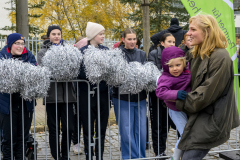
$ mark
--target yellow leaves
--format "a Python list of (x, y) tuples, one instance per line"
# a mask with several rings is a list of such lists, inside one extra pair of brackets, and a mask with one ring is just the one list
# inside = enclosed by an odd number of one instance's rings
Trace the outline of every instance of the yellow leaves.
[[(63, 39), (70, 38), (76, 38), (80, 36), (86, 36), (86, 26), (89, 21), (101, 24), (105, 27), (106, 33), (105, 31), (106, 36), (110, 37), (114, 37), (116, 35), (112, 35), (112, 30), (115, 29), (120, 30), (124, 30), (125, 28), (133, 26), (133, 23), (127, 19), (128, 13), (132, 13), (134, 8), (129, 5), (125, 5), (121, 4), (119, 0), (45, 0), (45, 5), (41, 8), (29, 8), (28, 12), (31, 15), (43, 15), (37, 18), (33, 17), (29, 17), (29, 24), (36, 26), (45, 31), (46, 32), (41, 35), (46, 34), (48, 26), (52, 24), (56, 24), (61, 26), (63, 34)], [(16, 24), (16, 12), (10, 12), (9, 17), (14, 24)], [(42, 0), (27, 0), (30, 5), (39, 4)], [(120, 37), (117, 34), (116, 37)]]
[[(85, 36), (86, 34), (85, 32), (87, 23), (88, 21), (99, 23), (105, 27), (106, 31), (106, 35), (110, 35), (112, 29), (116, 28), (120, 28), (122, 29), (127, 28), (123, 25), (129, 20), (126, 19), (127, 13), (132, 12), (132, 8), (128, 6), (122, 4), (117, 0), (49, 0), (45, 2), (45, 6), (41, 9), (33, 9), (29, 10), (29, 13), (42, 14), (41, 18), (30, 18), (29, 23), (37, 26), (46, 31), (49, 24), (57, 24), (61, 26), (63, 33), (63, 38), (75, 38), (79, 36)], [(30, 4), (39, 3), (40, 0), (28, 0)]]

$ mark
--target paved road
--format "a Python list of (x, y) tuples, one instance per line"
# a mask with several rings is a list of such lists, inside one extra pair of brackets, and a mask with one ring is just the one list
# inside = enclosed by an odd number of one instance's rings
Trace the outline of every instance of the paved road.
[[(39, 145), (37, 150), (38, 154), (37, 158), (38, 160), (45, 159), (52, 159), (48, 142), (48, 132), (45, 133), (44, 129), (45, 121), (45, 106), (42, 105), (42, 100), (38, 100), (37, 103), (35, 116), (36, 116), (35, 122), (36, 126), (35, 131), (36, 129), (36, 133), (35, 135)], [(113, 108), (111, 109), (110, 118), (111, 124), (109, 133), (109, 126), (106, 133), (106, 135), (104, 153), (104, 160), (116, 160), (120, 159), (121, 154), (119, 151), (119, 144), (118, 127), (115, 123), (115, 118)], [(235, 129), (231, 132), (231, 136), (229, 141), (219, 147), (213, 148), (211, 151), (234, 149), (239, 148), (239, 134), (240, 128), (236, 129)], [(175, 147), (176, 139), (176, 131), (171, 129), (168, 135), (168, 155), (171, 156), (173, 152), (170, 150)], [(85, 159), (85, 155), (81, 154), (82, 155), (75, 155), (72, 150), (72, 146), (69, 154), (71, 159), (71, 160), (84, 159)], [(209, 154), (204, 158), (207, 160), (220, 159), (217, 153), (211, 153), (213, 154)], [(152, 147), (148, 150), (146, 150), (146, 155), (147, 157), (151, 157), (155, 156)], [(82, 146), (83, 146), (82, 133), (81, 134), (81, 139), (80, 141)], [(150, 141), (151, 139), (151, 130), (150, 132)], [(151, 140), (149, 144), (152, 144)], [(33, 125), (32, 127), (32, 132), (33, 130)], [(83, 147), (81, 148), (83, 151)]]

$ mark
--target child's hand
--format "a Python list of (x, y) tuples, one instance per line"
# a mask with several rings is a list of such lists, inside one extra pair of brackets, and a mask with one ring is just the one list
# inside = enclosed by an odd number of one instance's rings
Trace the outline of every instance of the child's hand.
[(182, 90), (179, 90), (177, 94), (177, 99), (184, 100), (186, 98), (187, 92)]

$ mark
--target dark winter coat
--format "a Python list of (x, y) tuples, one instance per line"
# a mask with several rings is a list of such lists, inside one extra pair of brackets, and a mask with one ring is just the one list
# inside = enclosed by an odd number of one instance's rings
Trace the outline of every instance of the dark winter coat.
[[(6, 93), (0, 93), (0, 112), (4, 114), (9, 114), (10, 108), (10, 94)], [(28, 50), (26, 48), (23, 50), (22, 57), (23, 58), (21, 58), (23, 62), (30, 63), (34, 65), (37, 65), (34, 55)], [(8, 59), (12, 58), (12, 55), (9, 50), (7, 46), (5, 46), (0, 52), (0, 59)], [(24, 104), (26, 104), (27, 108), (28, 111), (32, 111), (34, 107), (33, 105), (33, 101), (25, 101), (24, 99)]]
[(162, 49), (160, 46), (150, 52), (148, 55), (148, 61), (149, 61), (155, 64), (160, 71), (162, 68), (161, 61)]
[(199, 56), (192, 59), (192, 55), (188, 56), (190, 65), (191, 72), (192, 78), (192, 83), (191, 85), (192, 91), (188, 93), (185, 100), (176, 100), (176, 108), (179, 110), (185, 111), (189, 117), (179, 144), (178, 148), (182, 150), (205, 149), (210, 149), (220, 145), (227, 141), (229, 139), (231, 130), (239, 126), (239, 117), (235, 99), (234, 86), (234, 76), (233, 63), (226, 49), (216, 49), (210, 56), (210, 58), (205, 57), (202, 61)]
[[(64, 82), (58, 82), (57, 85), (57, 103), (65, 103), (67, 102), (66, 91), (66, 83)], [(37, 59), (38, 65), (42, 66), (42, 59), (45, 54), (47, 51), (53, 44), (50, 40), (45, 40), (43, 43), (43, 48), (39, 51), (37, 55)], [(70, 82), (68, 82), (68, 103), (77, 102), (76, 97), (76, 92), (74, 87), (74, 83)], [(51, 82), (50, 84), (50, 88), (48, 92), (48, 96), (46, 99), (46, 103), (56, 103), (55, 90), (55, 82)], [(63, 45), (67, 42), (63, 41)], [(43, 103), (45, 103), (44, 100)]]
[[(143, 65), (146, 61), (146, 53), (143, 51), (139, 49), (135, 48), (132, 50), (131, 50), (124, 48), (125, 47), (121, 45), (120, 47), (119, 45), (119, 49), (121, 49), (125, 55), (125, 57), (124, 57), (128, 62), (132, 62), (136, 61), (142, 63)], [(120, 95), (120, 100), (128, 101), (133, 102), (138, 102), (138, 94), (131, 94), (130, 97), (130, 101), (128, 98), (128, 94), (123, 94), (125, 95)], [(139, 93), (139, 101), (146, 99), (146, 91), (144, 90)], [(118, 87), (113, 87), (113, 97), (118, 99)]]
[(171, 33), (175, 38), (175, 46), (179, 47), (178, 46), (182, 43), (180, 42), (184, 39), (184, 35), (188, 32), (187, 31), (182, 29), (183, 28), (175, 24), (173, 25), (172, 25), (167, 29), (155, 34), (151, 37), (151, 41), (153, 42), (156, 47), (160, 42), (161, 37), (166, 33)]
[[(85, 66), (84, 63), (82, 63), (79, 76), (77, 77), (80, 79), (84, 80), (88, 80), (86, 76), (85, 70)], [(100, 91), (100, 92), (104, 92), (108, 91), (108, 87), (105, 81), (101, 81), (99, 85)], [(79, 87), (80, 91), (82, 90), (88, 92), (88, 84), (85, 82), (81, 82), (80, 84), (79, 82)], [(80, 47), (80, 51), (83, 53), (81, 54), (84, 54), (84, 50), (87, 49), (90, 44), (89, 44), (81, 48)], [(101, 49), (105, 50), (109, 50), (109, 48), (102, 45), (98, 45), (98, 48)], [(94, 85), (90, 83), (90, 91), (94, 90), (97, 86), (95, 83)]]

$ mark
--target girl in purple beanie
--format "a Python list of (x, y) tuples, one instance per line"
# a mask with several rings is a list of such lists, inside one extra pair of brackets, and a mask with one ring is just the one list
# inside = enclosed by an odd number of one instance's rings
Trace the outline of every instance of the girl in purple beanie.
[(183, 100), (186, 98), (187, 92), (191, 92), (191, 75), (189, 70), (187, 70), (185, 54), (181, 49), (174, 46), (167, 48), (163, 50), (161, 58), (161, 63), (163, 68), (163, 72), (159, 79), (157, 84), (156, 95), (159, 99), (164, 100), (164, 101), (169, 109), (169, 114), (177, 129), (180, 134), (180, 136), (175, 146), (173, 157), (169, 158), (172, 160), (179, 160), (183, 153), (183, 151), (179, 149), (178, 148), (178, 144), (180, 140), (183, 133), (183, 131), (188, 119), (186, 113), (177, 109), (176, 108), (176, 102), (174, 102), (178, 99)]

